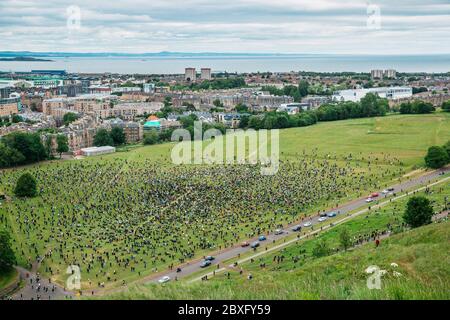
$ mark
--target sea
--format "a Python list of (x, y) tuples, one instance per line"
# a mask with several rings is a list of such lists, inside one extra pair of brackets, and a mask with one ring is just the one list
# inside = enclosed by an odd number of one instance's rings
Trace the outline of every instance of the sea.
[[(38, 61), (0, 61), (0, 71), (28, 72), (32, 70), (65, 70), (71, 73), (102, 73), (106, 72), (124, 74), (183, 74), (186, 67), (205, 68), (211, 68), (213, 72), (245, 73), (250, 72), (278, 72), (301, 71), (330, 72), (368, 72), (373, 69), (394, 69), (400, 72), (422, 72), (437, 73), (450, 72), (450, 54), (422, 55), (326, 55), (322, 54), (256, 55), (246, 54), (240, 55), (214, 54), (209, 56), (204, 54), (199, 55), (189, 54), (172, 56), (145, 55), (141, 56), (93, 56), (85, 57), (69, 56), (47, 57), (52, 62)], [(42, 56), (38, 58), (47, 58)]]

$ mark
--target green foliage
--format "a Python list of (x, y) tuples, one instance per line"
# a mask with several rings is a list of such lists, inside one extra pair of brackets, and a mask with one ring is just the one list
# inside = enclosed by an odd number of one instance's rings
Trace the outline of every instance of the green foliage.
[(442, 167), (449, 163), (449, 156), (445, 148), (443, 147), (437, 146), (433, 146), (428, 149), (427, 155), (425, 157), (425, 161), (426, 165), (430, 168), (437, 169)]
[(20, 115), (14, 114), (13, 114), (11, 118), (12, 123), (17, 123), (22, 122), (24, 121), (22, 117)]
[(434, 212), (430, 201), (426, 197), (420, 196), (416, 196), (409, 199), (403, 218), (405, 222), (412, 227), (415, 228), (431, 223), (431, 220)]
[(450, 112), (450, 100), (447, 101), (442, 104), (442, 107), (443, 111)]
[(352, 243), (350, 234), (347, 228), (343, 228), (339, 236), (340, 244), (342, 248), (346, 251), (350, 246), (351, 248)]
[(67, 136), (63, 135), (58, 135), (57, 138), (57, 150), (56, 150), (60, 155), (60, 159), (62, 153), (67, 152), (69, 151), (68, 140)]
[(406, 102), (401, 104), (399, 109), (400, 113), (405, 114), (427, 114), (435, 111), (435, 110), (434, 106), (430, 103), (425, 102), (420, 100), (416, 100), (411, 103), (412, 102)]
[(144, 137), (143, 144), (146, 145), (153, 145), (159, 143), (160, 139), (158, 132), (155, 130), (151, 130), (151, 131), (145, 134)]
[(248, 106), (247, 106), (244, 104), (240, 103), (235, 106), (235, 108), (236, 112), (241, 113), (245, 113), (249, 112)]
[(24, 173), (26, 174), (21, 175), (16, 184), (16, 186), (14, 192), (18, 197), (33, 197), (37, 195), (37, 190), (36, 181), (32, 175), (28, 173)]
[(16, 258), (11, 246), (11, 238), (8, 232), (5, 230), (0, 229), (0, 276), (9, 271), (16, 262)]
[(444, 146), (444, 148), (448, 155), (448, 156), (450, 160), (450, 139)]
[(112, 139), (110, 134), (107, 130), (102, 128), (103, 129), (99, 129), (94, 137), (94, 145), (98, 147), (103, 146), (112, 146), (114, 143), (113, 139)]
[(317, 242), (312, 251), (312, 255), (316, 258), (324, 257), (330, 254), (331, 253), (331, 249), (330, 249), (328, 244), (326, 240), (322, 239), (321, 240)]
[(63, 119), (64, 125), (67, 126), (71, 123), (77, 120), (78, 118), (78, 117), (75, 113), (69, 112), (65, 114), (64, 113)]
[(122, 127), (114, 126), (116, 127), (113, 127), (110, 133), (111, 138), (114, 146), (122, 145), (126, 143), (126, 137)]
[(194, 114), (189, 114), (191, 115), (181, 117), (179, 120), (183, 127), (184, 128), (193, 127), (195, 121), (198, 121), (198, 117)]
[(3, 143), (7, 148), (0, 148), (3, 149), (0, 153), (0, 166), (12, 166), (37, 162), (46, 159), (47, 155), (45, 148), (42, 143), (39, 134), (33, 133), (15, 132), (1, 138)]

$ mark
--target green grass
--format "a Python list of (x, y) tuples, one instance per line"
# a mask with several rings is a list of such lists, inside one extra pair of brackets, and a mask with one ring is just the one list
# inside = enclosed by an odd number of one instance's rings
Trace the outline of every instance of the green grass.
[(11, 270), (5, 273), (1, 273), (0, 276), (0, 291), (4, 288), (11, 284), (13, 282), (17, 275), (17, 271), (15, 269), (11, 269)]
[[(133, 147), (128, 151), (89, 159), (48, 162), (15, 170), (3, 170), (0, 185), (10, 197), (17, 177), (27, 170), (35, 176), (42, 191), (39, 198), (25, 200), (13, 199), (0, 205), (0, 220), (11, 232), (19, 262), (23, 265), (52, 250), (52, 255), (45, 259), (40, 271), (62, 284), (66, 278), (65, 270), (69, 264), (78, 263), (82, 266), (83, 288), (96, 288), (98, 282), (106, 282), (106, 286), (118, 286), (122, 280), (132, 281), (162, 269), (187, 255), (176, 250), (181, 248), (192, 257), (199, 257), (212, 250), (239, 242), (261, 232), (275, 229), (277, 225), (289, 223), (302, 216), (315, 213), (318, 209), (333, 206), (389, 184), (423, 164), (423, 156), (430, 145), (443, 143), (450, 139), (450, 114), (438, 113), (432, 115), (400, 116), (321, 123), (315, 126), (282, 130), (280, 136), (282, 166), (278, 175), (269, 179), (255, 174), (259, 169), (242, 166), (226, 168), (206, 166), (189, 166), (175, 167), (170, 160), (171, 143), (145, 147)], [(341, 177), (317, 174), (307, 177), (308, 172), (332, 167), (344, 170)], [(110, 207), (115, 199), (120, 199), (118, 207)], [(314, 190), (318, 191), (314, 197), (304, 196)], [(219, 238), (212, 233), (226, 231)], [(91, 264), (91, 271), (86, 275), (87, 264)], [(278, 193), (281, 187), (288, 191), (284, 194)], [(103, 269), (99, 257), (106, 261)]]
[[(382, 241), (381, 246), (377, 248), (371, 243), (346, 252), (312, 260), (299, 267), (281, 271), (265, 271), (247, 270), (244, 265), (244, 274), (240, 275), (236, 272), (231, 272), (230, 280), (224, 275), (219, 275), (208, 281), (189, 284), (185, 282), (170, 283), (163, 286), (154, 284), (134, 286), (125, 291), (100, 298), (115, 299), (223, 299), (227, 300), (246, 299), (315, 299), (446, 299), (450, 298), (449, 288), (450, 284), (449, 269), (450, 225), (447, 221), (400, 233)], [(380, 291), (367, 289), (367, 279), (366, 268), (375, 265), (388, 272), (382, 279)], [(253, 276), (253, 280), (247, 280), (246, 276), (250, 271)], [(394, 271), (401, 273), (400, 277), (394, 276)], [(395, 262), (399, 267), (390, 266)]]

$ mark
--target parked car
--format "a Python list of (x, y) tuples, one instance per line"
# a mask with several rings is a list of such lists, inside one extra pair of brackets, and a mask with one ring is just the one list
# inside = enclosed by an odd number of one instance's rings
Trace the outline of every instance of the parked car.
[(304, 227), (308, 227), (312, 226), (312, 223), (311, 222), (307, 222), (303, 224)]
[(255, 243), (254, 241), (251, 245), (251, 248), (255, 248), (259, 247), (260, 244), (257, 240)]
[(332, 218), (330, 217), (336, 217), (337, 213), (334, 211), (330, 212), (327, 214), (327, 218), (328, 217)]
[(170, 281), (170, 277), (169, 276), (165, 276), (161, 278), (157, 281), (162, 284)]
[(205, 260), (211, 261), (215, 260), (215, 257), (213, 256), (207, 256), (206, 255)]
[(369, 199), (368, 197), (365, 201), (366, 203), (370, 203), (373, 202), (373, 199), (369, 197)]
[(275, 231), (275, 235), (278, 235), (283, 234), (283, 230), (282, 229), (278, 229), (276, 230)]
[(327, 217), (321, 217), (317, 220), (320, 222), (325, 222), (323, 221), (327, 220)]
[(267, 238), (263, 235), (259, 236), (258, 240), (259, 238), (259, 241), (265, 241), (266, 239)]
[(200, 265), (201, 268), (203, 268), (207, 267), (211, 265), (211, 261), (209, 260), (203, 260), (201, 264)]
[(293, 227), (292, 230), (292, 231), (297, 232), (301, 230), (301, 225), (297, 225)]
[(321, 217), (325, 217), (328, 215), (324, 212), (322, 212), (322, 214), (321, 212), (319, 216)]
[(371, 197), (374, 198), (379, 197), (379, 193), (374, 192), (374, 193), (371, 194)]
[(392, 187), (391, 187), (387, 189), (389, 192), (392, 192), (396, 189)]
[(241, 245), (241, 247), (248, 247), (250, 244), (247, 242), (243, 242)]

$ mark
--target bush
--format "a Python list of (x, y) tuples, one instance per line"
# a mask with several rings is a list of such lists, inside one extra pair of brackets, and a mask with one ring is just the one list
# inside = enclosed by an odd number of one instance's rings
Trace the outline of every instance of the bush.
[(8, 232), (4, 230), (0, 230), (0, 274), (4, 273), (10, 270), (12, 267), (16, 262), (16, 260), (14, 252), (11, 247), (10, 238), (10, 236)]
[(430, 202), (427, 198), (420, 196), (416, 196), (411, 198), (410, 198), (407, 204), (406, 210), (403, 216), (404, 221), (409, 225), (414, 228), (422, 226), (431, 223), (431, 220), (434, 213)]
[(36, 181), (32, 175), (28, 173), (25, 173), (18, 179), (14, 192), (18, 197), (33, 197), (37, 195), (37, 192)]
[(437, 146), (433, 146), (428, 149), (428, 153), (425, 157), (425, 162), (427, 166), (427, 167), (435, 169), (441, 168), (446, 165), (449, 161), (449, 156), (447, 152), (443, 147)]
[(450, 112), (450, 100), (447, 101), (442, 104), (442, 107), (443, 111)]
[(157, 131), (156, 131), (153, 130), (146, 134), (145, 134), (143, 142), (144, 145), (153, 145), (158, 143), (159, 141), (159, 135)]

